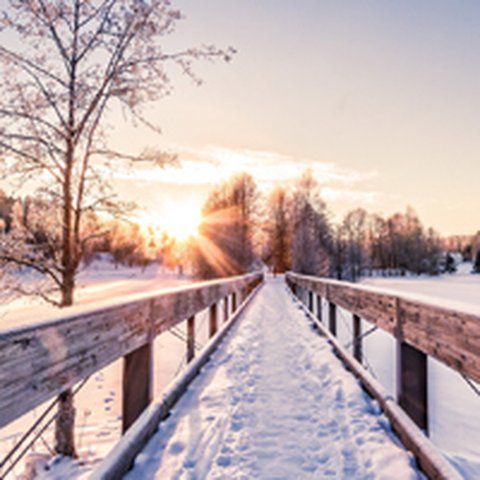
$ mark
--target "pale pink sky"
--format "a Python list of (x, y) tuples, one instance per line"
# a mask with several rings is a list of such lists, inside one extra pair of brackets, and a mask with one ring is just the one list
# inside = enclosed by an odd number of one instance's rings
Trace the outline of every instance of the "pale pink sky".
[(119, 126), (112, 140), (128, 148), (154, 144), (177, 151), (183, 163), (183, 169), (161, 173), (141, 172), (129, 179), (119, 171), (120, 191), (133, 197), (150, 209), (161, 211), (184, 198), (200, 205), (212, 185), (237, 171), (245, 170), (255, 175), (262, 184), (273, 180), (289, 182), (307, 166), (314, 169), (332, 214), (337, 217), (357, 205), (382, 214), (402, 210), (408, 205), (413, 206), (426, 226), (432, 226), (444, 234), (473, 233), (479, 229), (480, 197), (478, 193), (480, 136), (480, 4), (473, 2), (454, 3), (446, 0), (387, 2), (358, 1), (214, 0), (183, 0), (174, 2), (188, 16), (169, 41), (174, 46), (208, 43), (236, 47), (239, 53), (231, 64), (202, 65), (198, 70), (206, 82), (198, 89), (185, 78), (176, 75), (173, 95), (151, 109), (151, 117), (162, 126), (164, 133), (160, 139), (146, 132)]

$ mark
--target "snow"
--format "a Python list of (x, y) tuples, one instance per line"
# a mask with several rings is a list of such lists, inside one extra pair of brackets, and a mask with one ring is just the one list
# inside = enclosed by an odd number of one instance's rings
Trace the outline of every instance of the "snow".
[[(49, 452), (41, 440), (36, 443), (32, 452), (15, 468), (13, 478), (28, 468), (42, 472), (43, 478), (87, 478), (92, 469), (110, 450), (121, 435), (121, 398), (122, 358), (94, 374), (76, 396), (76, 439), (79, 462), (58, 458), (46, 462), (45, 455)], [(59, 310), (52, 306), (41, 303), (38, 299), (19, 299), (0, 307), (0, 330), (4, 332), (12, 328), (40, 322), (70, 313), (107, 304), (118, 299), (127, 300), (130, 296), (147, 295), (160, 289), (166, 289), (191, 282), (189, 278), (163, 268), (157, 264), (153, 264), (144, 269), (137, 267), (114, 266), (107, 258), (101, 257), (81, 272), (78, 279), (79, 286), (77, 294), (78, 305), (72, 308)], [(168, 333), (157, 338), (155, 342), (155, 359), (156, 377), (153, 385), (157, 395), (173, 377), (184, 360), (185, 343)], [(4, 456), (50, 402), (46, 402), (0, 430), (0, 459)], [(51, 448), (53, 444), (53, 428), (49, 428), (42, 437)], [(206, 332), (198, 332), (200, 344), (206, 337)]]
[[(301, 473), (296, 478), (322, 477), (327, 468), (318, 467), (314, 474), (302, 470), (323, 452), (330, 457), (325, 465), (338, 465), (337, 475), (341, 477), (343, 456), (329, 422), (335, 418), (333, 393), (323, 388), (323, 382), (328, 380), (343, 392), (347, 403), (360, 399), (392, 442), (386, 421), (375, 409), (375, 404), (350, 390), (336, 358), (323, 362), (323, 355), (332, 355), (322, 339), (305, 329), (305, 320), (285, 297), (280, 285), (275, 285), (275, 295), (255, 308), (257, 312), (256, 327), (246, 318), (229, 344), (237, 348), (224, 346), (213, 362), (220, 362), (217, 373), (213, 365), (206, 368), (203, 375), (182, 401), (197, 405), (197, 417), (191, 411), (191, 430), (183, 423), (185, 431), (178, 441), (183, 442), (186, 435), (198, 440), (199, 444), (184, 451), (172, 456), (171, 463), (177, 458), (198, 459), (198, 469), (202, 465), (200, 449), (201, 433), (192, 430), (204, 425), (210, 426), (209, 454), (212, 458), (213, 470), (225, 478), (241, 478), (244, 469), (249, 476), (273, 461), (268, 459), (274, 449), (267, 444), (275, 439), (268, 435), (286, 433), (275, 422), (285, 418), (293, 433), (297, 431), (301, 442), (297, 448), (290, 437), (292, 457), (298, 460), (296, 466)], [(80, 462), (56, 458), (47, 463), (49, 470), (45, 472), (45, 450), (39, 442), (30, 460), (42, 474), (39, 478), (87, 478), (92, 469), (105, 455), (120, 436), (121, 388), (121, 359), (92, 377), (77, 397), (77, 440), (80, 444)], [(480, 400), (460, 376), (433, 360), (429, 360), (429, 406), (431, 439), (448, 457), (467, 480), (480, 479)], [(190, 281), (154, 264), (143, 271), (139, 268), (114, 267), (107, 259), (102, 258), (80, 274), (79, 302), (82, 308), (120, 296), (137, 295)], [(365, 279), (364, 284), (411, 296), (436, 304), (442, 303), (452, 308), (457, 305), (472, 312), (480, 307), (480, 275), (470, 275), (471, 264), (462, 264), (456, 274), (436, 277), (383, 278)], [(364, 339), (364, 352), (373, 371), (391, 394), (395, 395), (395, 344), (386, 332), (378, 331)], [(155, 339), (155, 396), (159, 394), (184, 363), (185, 347), (183, 342), (168, 332)], [(0, 329), (52, 317), (52, 307), (23, 301), (0, 308)], [(40, 407), (0, 431), (0, 456), (10, 447), (44, 407)], [(161, 428), (163, 449), (149, 457), (140, 457), (137, 466), (151, 466), (167, 456), (179, 428), (169, 421)], [(222, 393), (226, 395), (225, 406), (218, 414), (218, 420), (207, 420), (218, 405), (203, 398), (201, 387), (211, 388), (208, 379), (214, 379), (220, 389), (209, 393), (214, 400)], [(351, 340), (351, 316), (339, 309), (338, 335), (345, 344)], [(249, 424), (255, 421), (262, 427), (252, 439), (252, 447), (261, 452), (258, 462), (250, 449), (242, 453)], [(344, 431), (349, 433), (354, 442), (362, 436), (356, 430), (360, 425), (355, 415), (351, 414), (352, 424), (347, 425), (337, 420), (338, 437)], [(326, 392), (325, 401), (315, 402), (315, 411), (308, 407), (306, 386), (308, 377), (313, 389)], [(326, 448), (320, 448), (318, 442), (324, 438), (313, 435), (308, 443), (302, 436), (302, 427), (311, 429), (310, 423), (325, 433)], [(207, 336), (207, 314), (197, 316), (197, 336), (199, 343), (205, 343)], [(228, 401), (234, 394), (241, 398), (247, 398), (248, 392), (255, 392), (256, 400), (236, 409)], [(290, 371), (292, 384), (287, 388), (266, 376), (268, 367), (281, 379)], [(253, 385), (248, 385), (247, 372), (241, 373), (240, 358), (250, 359)], [(266, 324), (266, 314), (274, 310), (280, 329)], [(243, 428), (237, 432), (232, 431), (233, 415), (245, 415), (239, 420)], [(382, 448), (373, 450), (372, 462), (381, 463), (383, 444)], [(311, 417), (305, 421), (293, 418), (297, 405), (300, 412)], [(261, 352), (256, 355), (246, 332), (250, 332)], [(318, 374), (325, 362), (333, 370), (324, 377)], [(228, 347), (233, 361), (237, 362), (228, 368), (225, 353)], [(270, 328), (263, 338), (254, 332), (261, 326)], [(291, 341), (297, 354), (281, 352)], [(261, 388), (259, 380), (270, 382), (271, 392)], [(278, 397), (283, 389), (289, 401), (284, 404)], [(265, 404), (257, 414), (253, 408), (261, 402)], [(240, 459), (249, 455), (252, 469), (248, 470), (249, 463)], [(171, 418), (181, 418), (181, 411), (177, 409)], [(281, 465), (286, 469), (290, 465), (284, 456)], [(281, 447), (278, 454), (288, 455), (287, 448)], [(223, 454), (219, 464), (230, 461), (230, 465), (222, 466), (215, 463)], [(45, 439), (52, 446), (51, 434), (47, 432)], [(364, 460), (354, 457), (357, 464), (365, 466)], [(187, 474), (196, 471), (194, 467), (182, 470)], [(268, 362), (267, 347), (273, 360)], [(275, 399), (274, 409), (267, 404)], [(274, 339), (282, 347), (274, 348)], [(233, 443), (226, 443), (227, 438), (233, 438)], [(364, 331), (370, 327), (362, 322)], [(343, 413), (350, 412), (348, 404)]]
[[(77, 288), (75, 294), (75, 305), (61, 310), (34, 297), (24, 297), (3, 303), (0, 307), (0, 330), (2, 331), (19, 326), (24, 326), (51, 320), (70, 313), (79, 313), (91, 306), (95, 308), (108, 306), (112, 301), (116, 302), (121, 297), (123, 301), (142, 293), (147, 295), (160, 289), (184, 284), (191, 281), (190, 277), (179, 275), (171, 270), (166, 269), (154, 262), (145, 268), (119, 265), (115, 267), (108, 256), (101, 256), (87, 267), (82, 268), (77, 277)], [(28, 282), (34, 281), (34, 277), (26, 270), (23, 275)]]
[(374, 401), (365, 394), (352, 375), (346, 371), (325, 339), (319, 336), (305, 315), (291, 299), (282, 279), (269, 280), (252, 302), (245, 315), (180, 401), (172, 413), (136, 460), (134, 469), (125, 477), (130, 480), (156, 478), (182, 479), (205, 478), (288, 478), (357, 478), (412, 479), (421, 477), (410, 453), (404, 450), (392, 432), (388, 422)]
[[(473, 480), (480, 478), (480, 398), (461, 376), (439, 362), (430, 358), (428, 364), (430, 438), (445, 454), (466, 480)], [(480, 310), (480, 275), (471, 275), (472, 263), (465, 263), (460, 265), (457, 273), (431, 277), (426, 276), (403, 278), (366, 278), (361, 283), (379, 288), (386, 289), (395, 293), (420, 299), (427, 302), (452, 308), (460, 308), (466, 311), (474, 312)], [(395, 396), (395, 345), (390, 336), (379, 330), (364, 341), (364, 353), (368, 359), (370, 365), (380, 382)], [(365, 330), (370, 327), (363, 321)]]

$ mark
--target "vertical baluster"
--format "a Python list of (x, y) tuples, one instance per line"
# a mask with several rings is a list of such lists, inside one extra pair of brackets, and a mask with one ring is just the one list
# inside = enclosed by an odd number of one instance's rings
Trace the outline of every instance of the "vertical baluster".
[(195, 316), (191, 316), (191, 317), (187, 319), (187, 362), (189, 362), (194, 358), (195, 354)]
[(333, 303), (329, 301), (329, 329), (331, 333), (335, 336), (336, 336), (337, 332), (336, 305)]
[(209, 312), (209, 335), (210, 337), (214, 336), (217, 331), (217, 305), (216, 303), (212, 305), (211, 306)]
[(361, 320), (359, 316), (353, 313), (353, 351), (354, 357), (358, 362), (362, 363), (362, 342), (361, 333), (362, 335), (361, 328)]

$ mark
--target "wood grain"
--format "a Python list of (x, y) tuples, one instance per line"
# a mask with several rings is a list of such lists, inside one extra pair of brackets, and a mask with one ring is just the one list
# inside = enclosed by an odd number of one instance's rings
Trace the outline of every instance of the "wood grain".
[(480, 383), (480, 316), (470, 313), (446, 308), (408, 298), (408, 295), (396, 295), (375, 291), (371, 288), (323, 278), (308, 277), (291, 273), (287, 273), (287, 280), (290, 285), (296, 285), (326, 297), (332, 303), (376, 325), (396, 338), (404, 341), (452, 368), (459, 373), (467, 376)]
[(238, 277), (195, 284), (151, 296), (143, 296), (138, 300), (133, 300), (126, 303), (119, 302), (109, 307), (63, 318), (53, 321), (0, 334), (0, 427), (4, 426), (20, 416), (119, 358), (123, 357), (146, 344), (159, 334), (221, 300), (227, 295), (239, 291), (246, 286), (257, 284), (262, 281), (262, 274), (257, 273)]

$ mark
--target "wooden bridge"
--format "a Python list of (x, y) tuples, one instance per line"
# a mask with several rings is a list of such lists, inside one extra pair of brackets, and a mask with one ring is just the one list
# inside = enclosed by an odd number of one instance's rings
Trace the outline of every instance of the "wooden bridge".
[[(134, 459), (183, 393), (250, 301), (262, 287), (263, 276), (257, 273), (240, 277), (196, 284), (156, 294), (148, 294), (101, 309), (91, 309), (78, 315), (0, 334), (0, 428), (66, 390), (117, 359), (124, 357), (122, 429), (126, 433), (92, 478), (120, 478), (131, 466)], [(358, 377), (369, 394), (376, 399), (405, 447), (413, 453), (422, 471), (430, 478), (461, 478), (428, 439), (427, 356), (433, 357), (474, 381), (480, 381), (480, 317), (470, 313), (451, 310), (363, 287), (331, 280), (287, 274), (285, 279), (292, 292), (305, 303), (312, 319), (350, 371)], [(393, 336), (397, 341), (398, 403), (361, 367), (362, 345), (361, 319), (367, 320)], [(183, 373), (160, 399), (152, 399), (152, 347), (155, 337), (183, 322), (187, 325), (186, 353), (189, 364)], [(338, 307), (351, 313), (353, 329), (353, 357), (335, 338)], [(204, 309), (209, 309), (209, 331), (211, 340), (199, 355), (195, 356), (195, 316)], [(328, 304), (328, 318), (322, 322), (322, 302)], [(0, 479), (8, 468), (8, 462), (0, 460)], [(219, 328), (220, 315), (227, 321)]]

